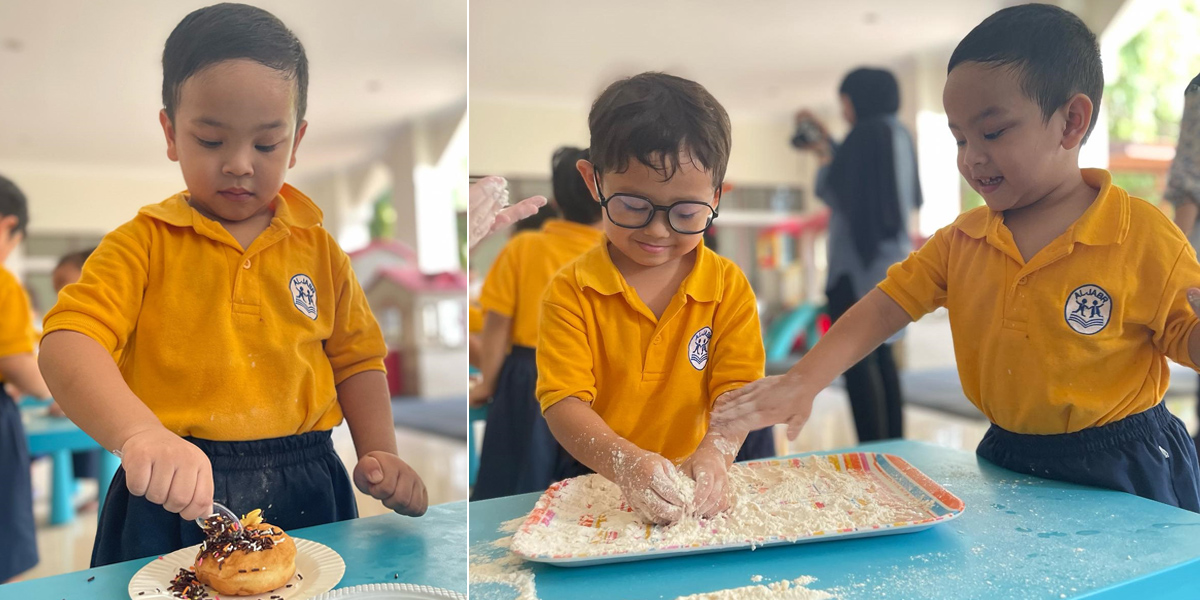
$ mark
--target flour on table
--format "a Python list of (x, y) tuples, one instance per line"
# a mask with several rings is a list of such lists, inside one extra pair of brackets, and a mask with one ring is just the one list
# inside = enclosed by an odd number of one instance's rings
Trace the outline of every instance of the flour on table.
[[(495, 584), (487, 589), (470, 589), (470, 595), (477, 600), (538, 600), (533, 572), (524, 567), (525, 562), (507, 550), (513, 538), (509, 535), (490, 543), (480, 543), (470, 549), (469, 586), (484, 586)], [(510, 533), (515, 532), (526, 518), (522, 517), (503, 523), (500, 528), (501, 532)], [(496, 586), (505, 586), (516, 591), (517, 595), (514, 599), (510, 592), (501, 587), (497, 591)]]
[[(839, 471), (827, 458), (809, 457), (790, 460), (731, 466), (728, 485), (735, 492), (731, 509), (708, 520), (686, 512), (682, 520), (667, 526), (652, 526), (634, 514), (617, 486), (597, 474), (571, 479), (553, 494), (544, 495), (534, 510), (539, 520), (514, 534), (511, 549), (527, 556), (576, 557), (675, 549), (704, 545), (749, 543), (753, 546), (777, 539), (792, 541), (823, 531), (827, 532), (929, 518), (930, 504), (920, 504), (910, 495), (857, 471)], [(685, 475), (674, 474), (681, 496), (690, 506), (695, 487)]]
[(806, 586), (816, 581), (813, 577), (805, 576), (790, 580), (783, 580), (764, 585), (755, 585), (677, 597), (675, 600), (823, 600), (836, 598), (826, 591), (810, 589)]

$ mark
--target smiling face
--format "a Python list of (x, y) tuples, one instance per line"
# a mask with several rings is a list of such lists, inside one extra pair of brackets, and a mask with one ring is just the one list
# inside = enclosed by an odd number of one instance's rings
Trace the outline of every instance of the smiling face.
[(958, 144), (958, 167), (961, 174), (992, 210), (1001, 211), (1029, 206), (1053, 192), (1073, 170), (1078, 174), (1078, 148), (1086, 131), (1091, 112), (1091, 101), (1079, 93), (1047, 120), (1038, 104), (1022, 91), (1019, 70), (1008, 67), (996, 67), (974, 62), (966, 62), (955, 67), (949, 74), (942, 98), (951, 131)]
[[(600, 188), (606, 198), (621, 194), (630, 194), (648, 198), (657, 206), (668, 206), (681, 201), (700, 201), (716, 209), (719, 199), (713, 184), (712, 174), (698, 165), (686, 153), (680, 157), (680, 165), (672, 177), (665, 182), (661, 173), (637, 161), (631, 161), (626, 171), (619, 173), (604, 173), (599, 176)], [(703, 238), (703, 233), (681, 234), (670, 227), (666, 211), (658, 211), (648, 225), (638, 229), (631, 229), (618, 226), (606, 215), (602, 220), (605, 234), (611, 244), (622, 256), (643, 267), (654, 267), (668, 264), (688, 254), (698, 246)], [(591, 163), (580, 159), (578, 167), (594, 198), (599, 199)]]
[(188, 78), (181, 86), (174, 124), (163, 110), (160, 117), (168, 145), (168, 157), (179, 163), (194, 207), (207, 217), (226, 222), (239, 222), (266, 211), (282, 187), (288, 169), (295, 165), (295, 153), (306, 129), (306, 122), (296, 126), (296, 83), (277, 71), (254, 61), (240, 59), (218, 62)]

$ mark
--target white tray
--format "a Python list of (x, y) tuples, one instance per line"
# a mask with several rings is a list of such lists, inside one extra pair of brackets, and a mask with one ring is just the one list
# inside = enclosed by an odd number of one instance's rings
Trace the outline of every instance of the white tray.
[[(966, 509), (962, 501), (898, 456), (878, 453), (844, 453), (824, 455), (819, 457), (829, 461), (838, 471), (852, 472), (875, 481), (882, 493), (921, 508), (921, 518), (901, 522), (875, 523), (862, 527), (836, 530), (781, 532), (772, 537), (717, 544), (698, 544), (690, 546), (665, 546), (646, 551), (632, 552), (606, 549), (602, 543), (583, 552), (563, 555), (513, 553), (528, 561), (571, 567), (623, 562), (782, 545), (917, 532), (957, 517)], [(557, 517), (556, 503), (563, 489), (575, 480), (569, 479), (552, 485), (543, 495), (516, 535), (529, 535), (539, 528), (552, 528)], [(771, 465), (799, 466), (799, 459), (776, 459), (746, 463), (748, 467)]]

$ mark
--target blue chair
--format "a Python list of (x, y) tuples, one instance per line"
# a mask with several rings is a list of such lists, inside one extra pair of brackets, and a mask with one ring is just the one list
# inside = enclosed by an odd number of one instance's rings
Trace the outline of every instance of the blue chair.
[(474, 431), (476, 422), (487, 421), (488, 409), (486, 405), (479, 407), (471, 407), (469, 410), (469, 417), (468, 440), (470, 456), (469, 457), (469, 486), (473, 488), (476, 481), (479, 468), (480, 458), (480, 449)]
[(104, 449), (69, 419), (37, 414), (51, 402), (25, 399), (18, 404), (27, 417), (24, 424), (29, 450), (32, 455), (48, 455), (52, 462), (51, 499), (50, 524), (57, 525), (73, 522), (75, 515), (72, 500), (75, 482), (71, 455), (72, 451), (93, 450), (102, 450), (98, 476), (100, 508), (102, 508), (110, 484), (120, 464), (120, 459)]
[(764, 344), (766, 352), (766, 359), (768, 363), (784, 361), (788, 359), (799, 336), (804, 334), (808, 350), (816, 344), (820, 336), (818, 324), (818, 319), (827, 309), (823, 306), (812, 303), (804, 303), (795, 309), (776, 318), (768, 327), (764, 337)]

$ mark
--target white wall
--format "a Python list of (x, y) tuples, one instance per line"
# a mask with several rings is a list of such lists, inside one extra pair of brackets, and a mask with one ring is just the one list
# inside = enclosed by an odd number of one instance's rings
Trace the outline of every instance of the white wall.
[(0, 161), (0, 173), (12, 180), (23, 190), (30, 204), (30, 231), (37, 233), (90, 233), (103, 234), (132, 219), (141, 207), (161, 201), (185, 188), (182, 176), (177, 166), (164, 157), (162, 169), (120, 169), (86, 166)]
[[(587, 119), (589, 107), (519, 104), (496, 101), (472, 100), (470, 104), (470, 162), (472, 175), (489, 175), (549, 177), (551, 154), (562, 145), (588, 146), (589, 141)], [(731, 114), (733, 147), (726, 179), (732, 183), (747, 185), (809, 185), (813, 170), (811, 158), (789, 146), (793, 124), (790, 118), (777, 119)]]

